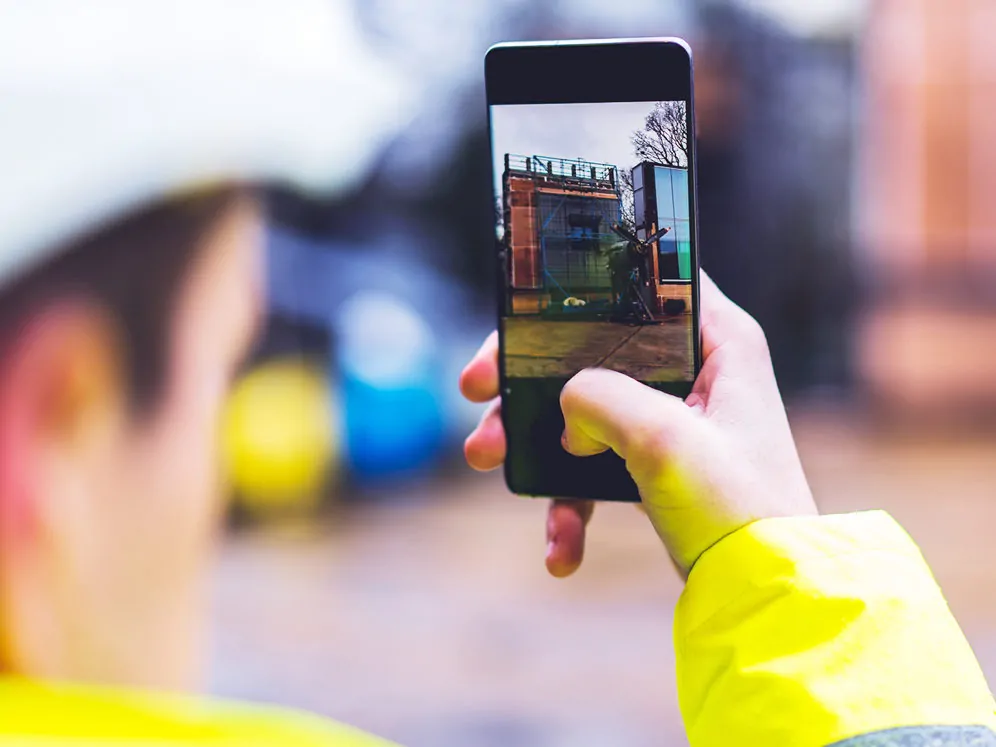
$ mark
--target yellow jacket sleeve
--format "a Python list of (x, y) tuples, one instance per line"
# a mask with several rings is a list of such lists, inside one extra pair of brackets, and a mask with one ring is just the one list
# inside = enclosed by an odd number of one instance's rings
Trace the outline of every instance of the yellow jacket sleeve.
[(994, 703), (981, 670), (916, 545), (893, 519), (881, 511), (846, 515), (761, 520), (739, 530), (708, 550), (693, 568), (677, 608), (675, 624), (679, 702), (692, 747), (744, 745), (791, 747), (823, 747), (834, 744), (996, 745)]

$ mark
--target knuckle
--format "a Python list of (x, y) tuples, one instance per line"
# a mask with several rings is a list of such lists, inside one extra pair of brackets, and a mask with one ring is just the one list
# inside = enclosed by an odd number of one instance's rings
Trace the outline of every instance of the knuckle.
[(745, 332), (749, 341), (755, 346), (759, 348), (767, 348), (767, 342), (766, 335), (761, 325), (751, 315), (746, 315), (745, 325), (746, 327)]
[(625, 450), (627, 463), (631, 462), (633, 466), (641, 470), (658, 463), (665, 457), (670, 450), (670, 439), (668, 434), (664, 429), (645, 426), (633, 429), (626, 437)]
[(641, 448), (635, 450), (626, 458), (626, 467), (637, 484), (641, 487), (656, 491), (662, 481), (661, 477), (665, 474), (670, 463), (670, 444), (666, 443), (660, 435), (650, 438), (642, 444)]
[(560, 395), (560, 404), (565, 418), (573, 416), (584, 399), (590, 387), (590, 380), (594, 372), (587, 369), (578, 373), (567, 382), (562, 389)]
[(753, 317), (748, 314), (744, 313), (741, 332), (740, 336), (745, 350), (757, 357), (767, 357), (769, 353), (769, 348), (766, 335), (762, 327)]

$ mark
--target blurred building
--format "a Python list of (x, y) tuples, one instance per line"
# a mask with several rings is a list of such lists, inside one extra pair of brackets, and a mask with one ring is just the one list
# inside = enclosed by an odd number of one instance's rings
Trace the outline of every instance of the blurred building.
[(871, 4), (861, 59), (865, 98), (856, 198), (862, 276), (867, 279), (872, 307), (859, 333), (859, 368), (876, 402), (891, 410), (917, 416), (947, 414), (996, 415), (996, 209), (996, 107), (991, 96), (996, 88), (996, 48), (991, 39), (996, 17), (996, 5), (989, 0), (878, 0)]
[(853, 382), (852, 355), (853, 324), (861, 304), (852, 263), (850, 196), (855, 107), (852, 38), (845, 33), (802, 37), (772, 19), (729, 2), (702, 3), (695, 43), (696, 61), (698, 208), (701, 264), (723, 290), (760, 322), (766, 332), (779, 384), (788, 397), (818, 390), (845, 391)]

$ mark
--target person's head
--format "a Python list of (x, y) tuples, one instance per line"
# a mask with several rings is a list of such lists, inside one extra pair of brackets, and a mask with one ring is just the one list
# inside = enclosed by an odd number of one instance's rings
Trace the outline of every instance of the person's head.
[(194, 685), (198, 670), (202, 571), (219, 515), (219, 467), (216, 426), (230, 379), (251, 342), (260, 310), (260, 208), (251, 191), (224, 185), (272, 183), (328, 197), (356, 183), (402, 123), (417, 92), (366, 46), (347, 5), (319, 0), (263, 0), (234, 7), (230, 0), (175, 0), (163, 5), (126, 0), (7, 2), (0, 25), (0, 358), (0, 671), (38, 677), (173, 687)]
[(61, 248), (50, 260), (0, 291), (0, 633), (4, 668), (37, 676), (173, 686), (189, 683), (199, 629), (200, 583), (220, 508), (216, 429), (228, 384), (251, 344), (261, 313), (260, 208), (250, 192), (235, 189), (150, 205)]

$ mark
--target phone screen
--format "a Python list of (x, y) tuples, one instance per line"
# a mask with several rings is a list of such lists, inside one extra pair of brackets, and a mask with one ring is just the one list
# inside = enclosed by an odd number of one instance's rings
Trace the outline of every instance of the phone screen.
[[(687, 396), (698, 371), (699, 346), (693, 128), (690, 57), (685, 46), (672, 41), (501, 47), (506, 56), (488, 64), (488, 92), (499, 273), (500, 367), (508, 454), (505, 473), (512, 490), (526, 494), (626, 500), (639, 499), (621, 461), (610, 454), (582, 460), (566, 454), (559, 443), (563, 423), (558, 392), (573, 375), (588, 367), (608, 367), (675, 396)], [(515, 65), (531, 61), (531, 76), (514, 81)], [(585, 79), (585, 69), (598, 73)]]

